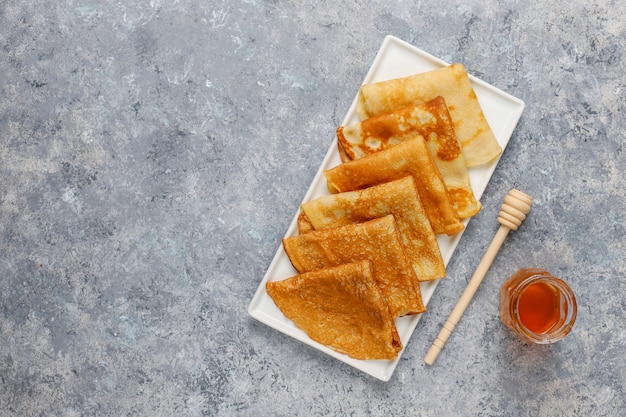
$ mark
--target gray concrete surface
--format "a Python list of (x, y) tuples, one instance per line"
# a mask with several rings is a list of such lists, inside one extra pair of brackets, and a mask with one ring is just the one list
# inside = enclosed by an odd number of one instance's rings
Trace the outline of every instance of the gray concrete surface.
[[(623, 416), (626, 409), (626, 309), (624, 104), (626, 61), (626, 4), (609, 0), (560, 2), (408, 1), (162, 1), (0, 0), (0, 416), (563, 416)], [(484, 209), (470, 224), (447, 271), (389, 383), (378, 381), (250, 318), (245, 311), (385, 35), (392, 34), (449, 62), (464, 62), (470, 73), (526, 101), (526, 109), (484, 195)], [(526, 266), (545, 267), (568, 281), (578, 296), (579, 314), (573, 333), (560, 343), (544, 347), (528, 346), (511, 335), (498, 320), (498, 285), (517, 268)], [(422, 358), (463, 289), (495, 231), (494, 219), (504, 194), (515, 186), (534, 196), (536, 205), (522, 229), (508, 239), (479, 291), (434, 367), (425, 366)]]

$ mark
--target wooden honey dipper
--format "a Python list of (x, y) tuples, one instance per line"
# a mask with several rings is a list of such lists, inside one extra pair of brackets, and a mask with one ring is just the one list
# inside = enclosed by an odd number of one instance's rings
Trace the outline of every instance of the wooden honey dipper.
[(517, 230), (530, 211), (532, 203), (531, 197), (516, 189), (512, 189), (505, 198), (498, 216), (498, 221), (501, 225), (463, 293), (426, 355), (424, 359), (427, 365), (432, 365), (466, 309), (494, 260), (506, 237), (511, 230)]

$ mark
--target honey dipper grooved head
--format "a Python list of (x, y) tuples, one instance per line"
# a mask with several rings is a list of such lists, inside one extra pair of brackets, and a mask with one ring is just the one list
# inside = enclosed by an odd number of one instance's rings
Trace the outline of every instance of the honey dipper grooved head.
[(530, 211), (532, 203), (532, 198), (519, 190), (513, 189), (506, 196), (498, 216), (498, 222), (502, 225), (512, 230), (517, 230)]

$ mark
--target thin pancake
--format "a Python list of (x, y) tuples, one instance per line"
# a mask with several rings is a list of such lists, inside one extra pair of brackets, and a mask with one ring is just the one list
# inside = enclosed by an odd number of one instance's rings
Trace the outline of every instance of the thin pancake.
[(301, 273), (366, 259), (371, 262), (374, 278), (381, 289), (389, 307), (390, 314), (394, 317), (425, 312), (418, 283), (400, 241), (393, 216), (388, 216), (359, 224), (355, 224), (329, 229), (310, 232), (306, 234), (283, 239), (284, 249), (295, 269)]
[(397, 180), (360, 190), (324, 196), (302, 204), (299, 225), (301, 233), (306, 233), (312, 229), (321, 230), (363, 222), (388, 215), (393, 215), (406, 253), (419, 281), (427, 281), (445, 277), (445, 267), (437, 240), (420, 200), (414, 180), (410, 175)]
[(423, 137), (437, 167), (441, 173), (454, 207), (461, 219), (471, 217), (480, 211), (481, 205), (475, 198), (471, 185), (465, 159), (461, 150), (445, 100), (441, 95), (427, 102), (411, 105), (394, 111), (370, 118), (350, 126), (342, 126), (337, 129), (337, 135), (340, 146), (351, 159), (358, 159), (362, 157), (390, 147), (419, 135)]
[(410, 175), (414, 178), (420, 198), (435, 233), (452, 235), (463, 230), (464, 226), (454, 208), (441, 174), (436, 166), (432, 157), (426, 146), (424, 138), (419, 135), (411, 139), (389, 148), (366, 156), (362, 158), (341, 164), (334, 168), (324, 171), (329, 191), (335, 193), (361, 189), (391, 181)]
[(428, 101), (439, 95), (444, 97), (448, 106), (455, 128), (456, 133), (463, 150), (466, 162), (469, 167), (484, 164), (496, 158), (502, 151), (486, 119), (464, 66), (459, 63), (431, 71), (410, 76), (376, 83), (363, 85), (360, 89), (357, 105), (357, 112), (362, 120), (375, 116), (393, 111), (411, 104)]
[(359, 261), (313, 272), (305, 273), (280, 281), (266, 283), (267, 292), (281, 311), (312, 339), (334, 350), (360, 360), (395, 359), (402, 345), (393, 320), (390, 314), (381, 292), (374, 280), (368, 261)]
[(300, 234), (304, 234), (313, 231), (314, 229), (313, 225), (311, 224), (304, 211), (300, 211), (300, 212), (297, 219), (297, 223), (298, 233)]

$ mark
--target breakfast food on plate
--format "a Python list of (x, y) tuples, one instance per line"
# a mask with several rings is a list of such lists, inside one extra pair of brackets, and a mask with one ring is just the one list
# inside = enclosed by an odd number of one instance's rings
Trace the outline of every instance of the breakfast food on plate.
[(301, 211), (300, 212), (297, 219), (297, 225), (298, 233), (303, 234), (310, 232), (314, 230), (313, 226), (307, 217), (305, 212)]
[(312, 230), (319, 230), (363, 222), (392, 214), (395, 220), (402, 244), (418, 279), (422, 281), (438, 279), (445, 276), (445, 269), (439, 246), (434, 232), (421, 203), (413, 177), (406, 177), (361, 190), (322, 196), (302, 204), (298, 222), (300, 235)]
[(494, 160), (502, 151), (483, 113), (465, 68), (459, 63), (436, 70), (361, 86), (356, 103), (356, 112), (362, 121), (337, 128), (337, 149), (341, 163), (323, 172), (330, 195), (321, 195), (302, 203), (296, 222), (298, 234), (282, 239), (283, 249), (297, 274), (281, 281), (269, 281), (264, 285), (268, 294), (282, 313), (313, 340), (357, 360), (396, 359), (403, 346), (394, 322), (426, 311), (421, 292), (423, 283), (445, 277), (446, 271), (436, 234), (454, 235), (465, 229), (462, 220), (474, 216), (482, 207), (475, 197), (470, 180), (471, 168)]
[(435, 233), (452, 235), (463, 230), (464, 226), (454, 208), (441, 174), (426, 146), (424, 138), (419, 135), (411, 139), (389, 148), (339, 165), (324, 172), (329, 190), (333, 193), (349, 191), (361, 189), (391, 181), (410, 175), (414, 178), (420, 198)]
[(402, 345), (393, 320), (380, 289), (376, 284), (368, 261), (361, 261), (301, 274), (281, 281), (266, 282), (267, 292), (284, 315), (312, 339), (334, 350), (362, 360), (393, 359), (397, 357)]
[(419, 284), (401, 243), (393, 216), (389, 215), (384, 217), (366, 222), (311, 232), (283, 239), (283, 246), (294, 268), (301, 273), (362, 260), (370, 260), (374, 278), (379, 285), (388, 305), (392, 317), (421, 313), (425, 311), (421, 296)]
[(410, 105), (391, 112), (379, 115), (349, 126), (342, 126), (337, 129), (338, 144), (351, 159), (358, 159), (370, 154), (383, 150), (419, 135), (423, 137), (436, 165), (440, 172), (458, 216), (462, 219), (469, 218), (480, 211), (482, 205), (476, 200), (471, 186), (467, 167), (445, 100), (441, 95), (427, 102)]
[(366, 119), (354, 124), (337, 128), (337, 137), (350, 159), (358, 159), (369, 154), (386, 149), (413, 137), (420, 134), (428, 142), (432, 141), (441, 142), (437, 148), (442, 160), (457, 158), (460, 151), (460, 146), (458, 142), (445, 100), (442, 96), (438, 96), (428, 101), (409, 104), (405, 106), (383, 114)]
[(495, 137), (486, 119), (464, 66), (458, 63), (446, 67), (406, 77), (364, 85), (360, 87), (357, 105), (357, 113), (362, 120), (399, 109), (408, 105), (428, 101), (438, 96), (444, 97), (450, 112), (458, 139), (461, 144), (467, 165), (471, 167), (489, 162), (501, 154), (502, 150)]

